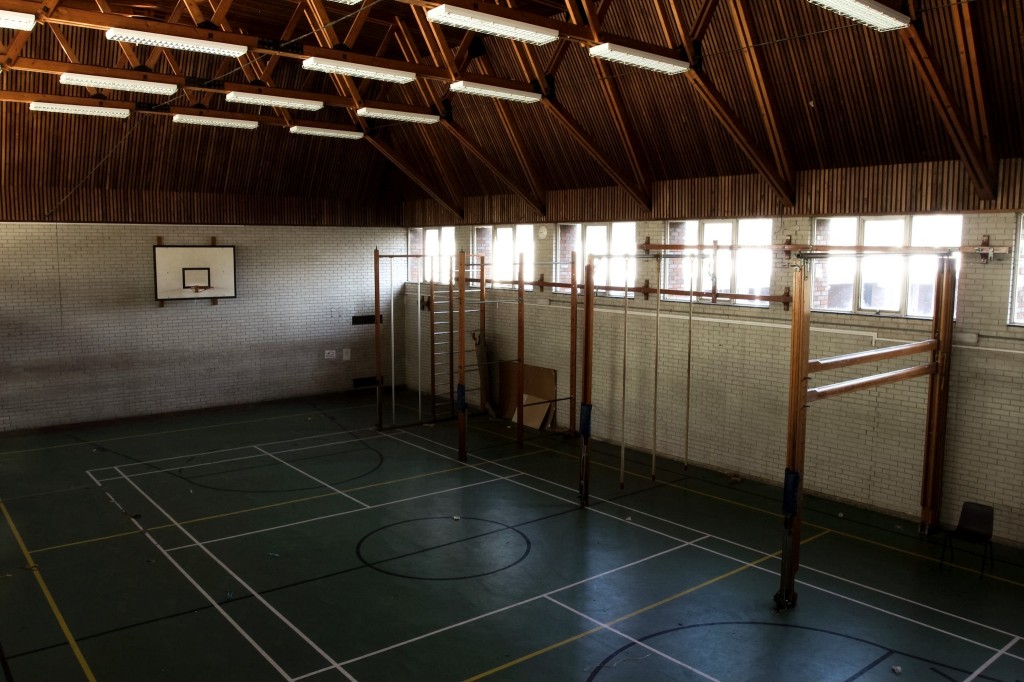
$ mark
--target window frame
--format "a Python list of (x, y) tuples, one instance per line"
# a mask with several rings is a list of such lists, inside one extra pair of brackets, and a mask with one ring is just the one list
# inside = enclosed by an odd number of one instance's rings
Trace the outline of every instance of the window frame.
[[(411, 282), (428, 283), (432, 281), (436, 284), (447, 284), (448, 280), (439, 278), (443, 274), (448, 273), (451, 266), (451, 257), (458, 254), (457, 235), (454, 226), (436, 226), (438, 227), (410, 228), (407, 233), (407, 253), (413, 254), (414, 242), (418, 240), (418, 252), (424, 257), (420, 259), (408, 258), (407, 278)], [(438, 254), (427, 254), (428, 234), (432, 232), (437, 234)], [(453, 245), (455, 252), (450, 254), (444, 254), (442, 245), (449, 241)], [(438, 258), (437, 278), (432, 279), (434, 268), (430, 258)], [(447, 255), (450, 264), (445, 265), (439, 260)], [(445, 239), (446, 235), (451, 235), (450, 240)], [(415, 232), (419, 237), (413, 237)]]
[[(1016, 238), (1016, 251), (1014, 255), (1014, 262), (1011, 272), (1011, 281), (1008, 316), (1009, 326), (1024, 327), (1024, 213), (1017, 215)], [(1019, 318), (1017, 314), (1018, 307), (1021, 312)]]
[[(855, 258), (850, 309), (825, 308), (814, 306), (814, 295), (810, 301), (812, 312), (910, 319), (915, 320), (932, 320), (933, 314), (921, 315), (910, 314), (910, 295), (911, 291), (910, 260), (914, 254), (889, 254), (869, 255), (845, 254), (840, 252), (825, 258)], [(899, 307), (895, 310), (863, 305), (865, 279), (864, 264), (870, 258), (900, 259)], [(963, 244), (963, 213), (941, 213), (931, 214), (916, 214), (868, 215), (845, 215), (817, 216), (812, 218), (811, 244), (817, 244), (819, 222), (841, 219), (855, 220), (855, 244), (847, 245), (852, 248), (870, 246), (865, 243), (865, 225), (870, 222), (897, 221), (903, 222), (901, 248), (913, 248), (914, 218), (929, 216), (957, 216), (961, 219), (960, 232), (960, 243), (948, 248), (958, 250)], [(954, 256), (958, 275), (957, 280), (959, 287), (959, 274), (962, 258), (958, 251)], [(812, 267), (811, 284), (813, 290), (816, 279)], [(830, 246), (842, 247), (846, 244), (826, 244)]]
[[(703, 283), (707, 277), (704, 258), (714, 258), (712, 242), (705, 242), (705, 230), (708, 224), (717, 225), (729, 224), (730, 228), (730, 239), (728, 251), (720, 251), (717, 258), (729, 257), (729, 280), (727, 288), (718, 288), (721, 293), (738, 293), (737, 263), (741, 252), (765, 251), (771, 264), (766, 285), (767, 292), (765, 296), (771, 295), (772, 272), (774, 264), (772, 236), (776, 227), (776, 219), (769, 217), (758, 217), (754, 218), (721, 218), (668, 220), (665, 225), (665, 234), (667, 243), (675, 243), (672, 233), (674, 227), (682, 225), (687, 227), (694, 222), (697, 226), (696, 245), (704, 245), (702, 257), (696, 247), (684, 249), (679, 255), (685, 256), (696, 253), (698, 262), (693, 291), (711, 291), (713, 285)], [(738, 306), (746, 308), (767, 308), (770, 301), (723, 298), (713, 302), (711, 296), (692, 296), (663, 294), (661, 299), (670, 302), (689, 302), (692, 297), (694, 302)], [(740, 244), (740, 224), (744, 221), (768, 221), (771, 227), (768, 242), (763, 244)], [(678, 288), (669, 284), (668, 279), (671, 275), (670, 267), (662, 266), (661, 288)], [(683, 282), (678, 290), (689, 290), (690, 286), (689, 282)]]
[[(623, 282), (611, 282), (612, 263), (613, 259), (624, 259), (627, 276), (632, 270), (632, 275), (629, 287), (637, 287), (638, 265), (635, 250), (638, 226), (637, 221), (585, 221), (577, 223), (556, 223), (555, 252), (556, 260), (559, 264), (555, 272), (556, 279), (563, 283), (569, 283), (570, 263), (573, 251), (577, 253), (577, 284), (584, 283), (587, 255), (604, 258), (609, 265), (603, 282), (598, 282), (595, 275), (595, 286), (623, 286)], [(634, 250), (631, 254), (612, 254), (613, 233), (616, 225), (632, 225)], [(600, 254), (588, 254), (586, 245), (586, 231), (592, 227), (604, 227), (604, 236), (605, 252)], [(572, 228), (576, 230), (573, 248), (563, 253), (562, 234), (564, 228)], [(595, 291), (596, 295), (621, 299), (623, 292), (616, 291)], [(563, 294), (571, 293), (567, 287), (555, 287), (553, 292)], [(635, 292), (629, 292), (629, 298), (635, 298)]]
[[(518, 279), (517, 254), (529, 253), (529, 263), (524, 264), (524, 282), (531, 282), (536, 278), (537, 244), (537, 225), (532, 223), (517, 223), (515, 224), (501, 224), (477, 226), (474, 231), (474, 240), (479, 230), (490, 229), (491, 236), (490, 247), (492, 256), (487, 263), (487, 275), (488, 279), (514, 282)], [(510, 277), (506, 280), (498, 277), (499, 268), (497, 256), (493, 255), (498, 243), (498, 233), (499, 229), (511, 229), (513, 247), (511, 251), (512, 263)], [(518, 244), (520, 228), (530, 228), (530, 248), (528, 252), (520, 250)], [(516, 284), (502, 284), (494, 283), (491, 288), (502, 289), (517, 289)], [(533, 291), (533, 284), (524, 284), (524, 290)]]

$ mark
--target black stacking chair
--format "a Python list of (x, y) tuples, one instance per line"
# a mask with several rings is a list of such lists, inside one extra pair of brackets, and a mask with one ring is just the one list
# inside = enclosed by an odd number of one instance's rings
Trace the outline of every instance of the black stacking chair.
[(994, 555), (992, 539), (994, 511), (992, 506), (967, 501), (963, 503), (958, 524), (956, 528), (946, 533), (942, 554), (941, 563), (944, 564), (947, 546), (949, 548), (951, 563), (953, 558), (954, 541), (983, 545), (981, 576), (985, 573), (986, 559), (990, 566), (990, 570), (994, 568)]

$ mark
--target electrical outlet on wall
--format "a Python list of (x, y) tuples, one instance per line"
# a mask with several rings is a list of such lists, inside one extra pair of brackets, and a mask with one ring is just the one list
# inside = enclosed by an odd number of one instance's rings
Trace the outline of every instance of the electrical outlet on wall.
[(342, 352), (342, 357), (343, 361), (350, 361), (351, 359), (351, 350), (347, 348), (345, 348)]
[(325, 350), (324, 353), (324, 358), (327, 359), (331, 360), (336, 359), (336, 351), (334, 350)]

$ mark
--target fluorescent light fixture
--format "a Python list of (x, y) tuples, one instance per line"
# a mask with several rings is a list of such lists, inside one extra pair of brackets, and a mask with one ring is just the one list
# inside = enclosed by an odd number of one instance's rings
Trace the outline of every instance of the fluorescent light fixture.
[(485, 13), (442, 4), (428, 11), (426, 15), (429, 22), (441, 24), (538, 45), (544, 45), (558, 40), (559, 34), (557, 30), (541, 27), (518, 21), (504, 18)]
[(227, 118), (223, 118), (211, 116), (204, 116), (185, 114), (175, 114), (172, 119), (174, 123), (190, 124), (250, 130), (258, 128), (258, 122)]
[(516, 89), (461, 80), (454, 82), (450, 85), (450, 91), (467, 94), (525, 103), (538, 103), (542, 98), (541, 93), (529, 92)]
[(303, 60), (302, 65), (304, 69), (364, 78), (402, 84), (412, 82), (416, 77), (414, 73), (401, 70), (379, 67), (317, 57), (311, 57)]
[(911, 18), (875, 0), (808, 0), (812, 3), (880, 31), (887, 31), (908, 27)]
[(343, 4), (352, 5), (358, 4), (362, 0), (331, 0), (331, 1)]
[(362, 107), (356, 111), (358, 116), (366, 118), (374, 118), (406, 122), (430, 124), (437, 123), (440, 119), (439, 115), (401, 111), (372, 107)]
[(72, 85), (150, 94), (165, 95), (173, 95), (177, 90), (176, 84), (92, 75), (72, 73), (63, 73), (60, 77), (60, 83), (66, 85)]
[(294, 125), (289, 128), (290, 132), (295, 134), (336, 138), (352, 140), (358, 140), (364, 138), (364, 132), (335, 129), (304, 125)]
[(631, 48), (610, 43), (604, 43), (591, 47), (589, 51), (590, 56), (600, 59), (619, 63), (671, 75), (682, 73), (688, 71), (690, 67), (687, 62)]
[(5, 28), (26, 31), (31, 31), (36, 23), (35, 15), (26, 13), (4, 10), (0, 10), (0, 28)]
[(128, 118), (131, 112), (126, 108), (107, 107), (69, 104), (34, 101), (30, 103), (30, 110), (34, 111), (94, 116), (123, 119)]
[(182, 50), (228, 57), (240, 57), (247, 53), (248, 47), (241, 45), (174, 36), (119, 28), (107, 29), (106, 38), (110, 40), (162, 48)]
[(248, 93), (236, 91), (229, 91), (226, 96), (226, 101), (236, 103), (266, 106), (296, 109), (311, 111), (317, 111), (323, 108), (324, 103), (320, 101), (293, 98), (273, 95)]

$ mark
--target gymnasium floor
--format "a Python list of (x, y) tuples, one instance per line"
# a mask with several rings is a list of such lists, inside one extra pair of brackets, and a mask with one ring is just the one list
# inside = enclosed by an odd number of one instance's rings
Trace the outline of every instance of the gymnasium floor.
[(625, 490), (618, 486), (617, 449), (601, 446), (594, 460), (591, 508), (581, 511), (576, 502), (577, 441), (531, 431), (521, 451), (506, 423), (480, 417), (470, 419), (470, 463), (457, 463), (453, 424), (375, 432), (373, 393), (289, 401), (0, 437), (0, 638), (13, 681), (188, 681), (339, 680), (379, 681), (502, 680), (723, 680), (810, 681), (843, 680), (1024, 680), (1024, 553), (997, 547), (995, 572), (979, 579), (980, 556), (959, 550), (956, 567), (939, 568), (940, 539), (920, 539), (914, 523), (808, 498), (798, 608), (786, 614), (773, 613), (781, 536), (779, 489), (665, 461), (652, 483), (644, 454), (632, 453)]

